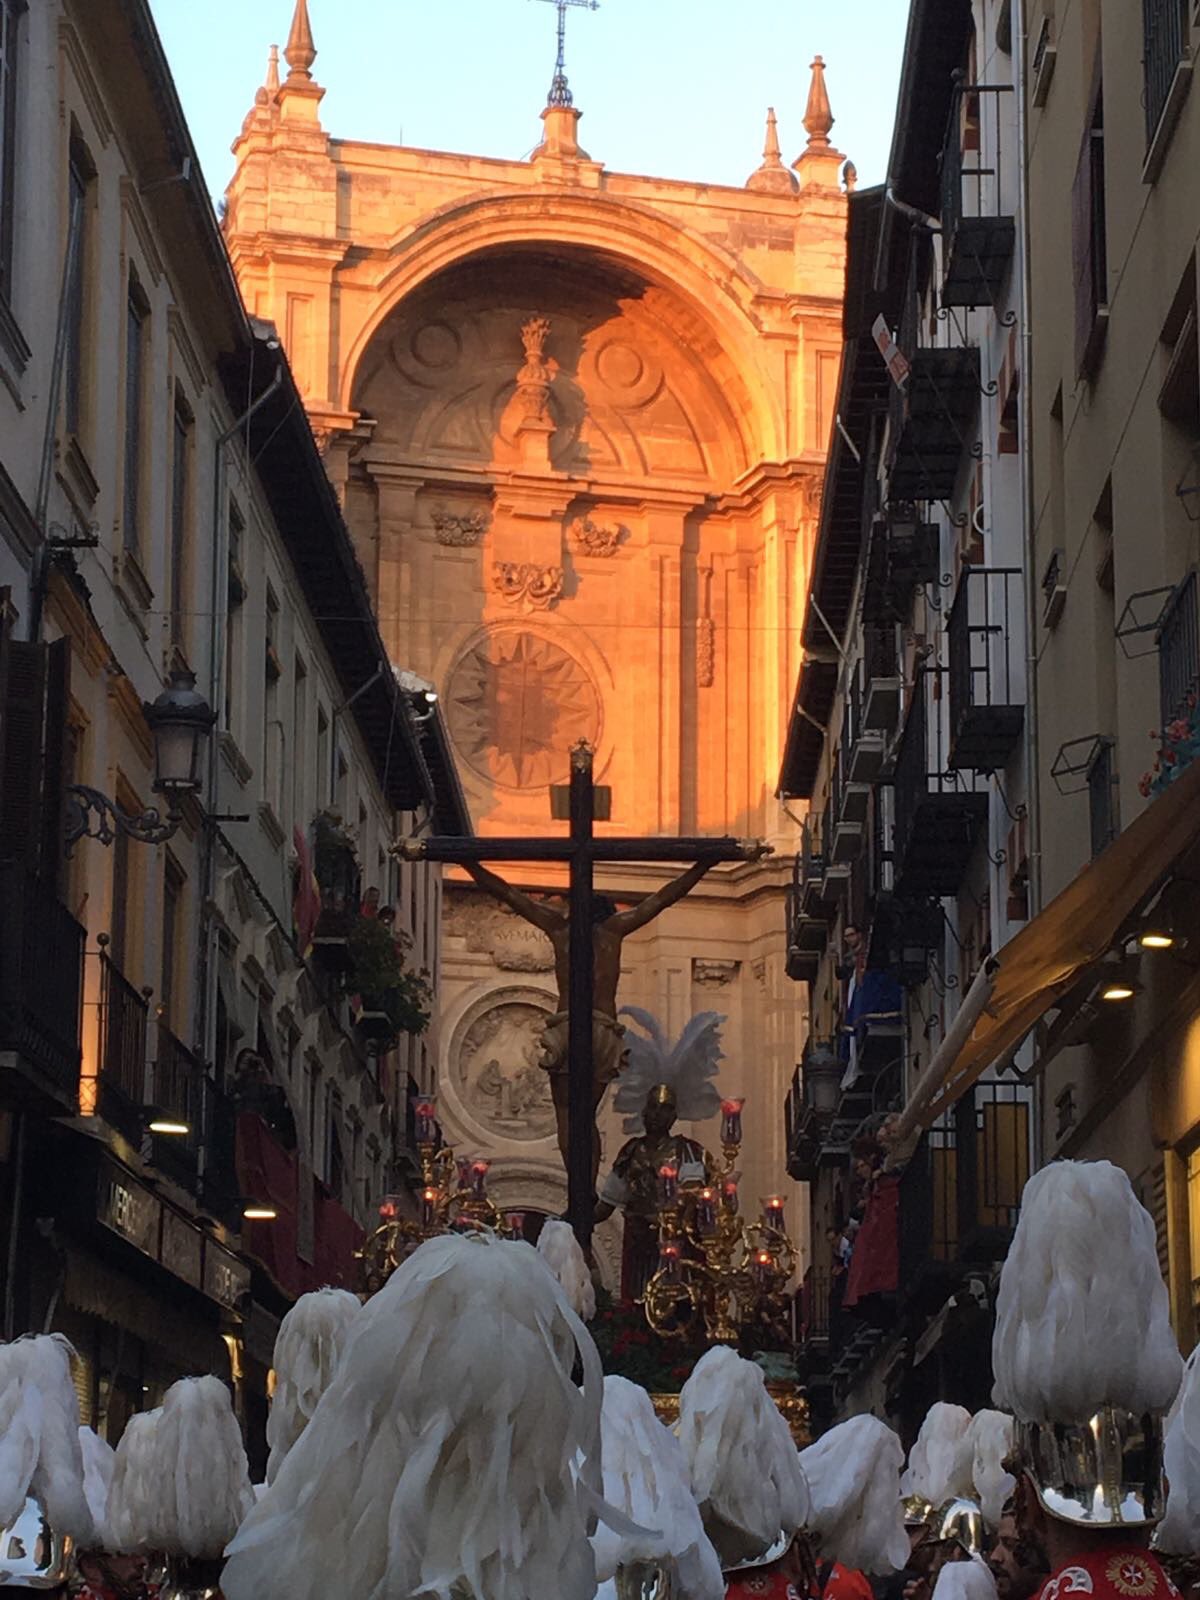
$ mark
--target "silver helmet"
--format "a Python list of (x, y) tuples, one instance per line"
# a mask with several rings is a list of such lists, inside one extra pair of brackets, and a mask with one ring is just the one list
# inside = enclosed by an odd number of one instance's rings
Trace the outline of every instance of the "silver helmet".
[(22, 1512), (11, 1525), (0, 1530), (0, 1586), (44, 1591), (58, 1589), (66, 1583), (71, 1574), (73, 1546), (70, 1537), (59, 1534), (51, 1527), (39, 1503), (34, 1498), (27, 1498)]

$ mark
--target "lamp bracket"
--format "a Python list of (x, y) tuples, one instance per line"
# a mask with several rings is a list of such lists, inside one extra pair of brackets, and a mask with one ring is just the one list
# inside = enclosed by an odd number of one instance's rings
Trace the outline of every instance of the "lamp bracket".
[(74, 844), (81, 838), (94, 838), (106, 846), (111, 845), (119, 831), (140, 842), (157, 845), (171, 838), (178, 829), (181, 819), (178, 813), (169, 810), (165, 818), (157, 808), (149, 807), (140, 813), (131, 815), (123, 811), (102, 792), (86, 785), (72, 785), (67, 790), (65, 839), (67, 855), (71, 855)]

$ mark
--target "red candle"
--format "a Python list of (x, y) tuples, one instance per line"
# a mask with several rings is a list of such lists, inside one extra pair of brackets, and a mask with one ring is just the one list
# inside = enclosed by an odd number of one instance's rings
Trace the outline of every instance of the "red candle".
[(716, 1221), (716, 1194), (712, 1187), (701, 1188), (696, 1201), (696, 1219), (698, 1232), (703, 1237), (709, 1236), (715, 1231)]
[(435, 1143), (436, 1137), (436, 1103), (432, 1097), (424, 1097), (417, 1101), (414, 1108), (415, 1136), (418, 1145)]
[(660, 1267), (668, 1281), (677, 1281), (679, 1277), (680, 1248), (676, 1241), (665, 1241), (660, 1248)]
[(398, 1208), (395, 1201), (388, 1197), (379, 1207), (379, 1215), (383, 1222), (388, 1222), (395, 1219), (398, 1214)]
[(509, 1239), (514, 1241), (523, 1240), (525, 1216), (524, 1212), (513, 1212), (507, 1214), (505, 1220), (506, 1231)]
[(433, 1224), (438, 1191), (432, 1187), (426, 1187), (421, 1193), (421, 1222), (423, 1227), (429, 1227)]
[(722, 1143), (728, 1145), (740, 1145), (742, 1138), (742, 1112), (745, 1102), (745, 1098), (732, 1098), (721, 1101), (722, 1117)]
[(474, 1198), (482, 1200), (486, 1195), (486, 1180), (490, 1165), (490, 1161), (484, 1158), (477, 1158), (470, 1164), (470, 1177), (472, 1194)]
[(670, 1205), (674, 1203), (677, 1196), (678, 1180), (678, 1162), (670, 1161), (663, 1164), (659, 1169), (660, 1191), (660, 1199), (664, 1205)]
[(739, 1179), (737, 1174), (731, 1174), (723, 1183), (723, 1198), (726, 1208), (732, 1213), (737, 1214), (739, 1207)]
[(770, 1282), (773, 1266), (773, 1258), (770, 1252), (766, 1250), (759, 1250), (754, 1256), (754, 1274), (760, 1286), (766, 1288)]
[(764, 1223), (766, 1227), (779, 1232), (784, 1232), (784, 1222), (785, 1200), (779, 1196), (774, 1196), (767, 1199), (764, 1204)]

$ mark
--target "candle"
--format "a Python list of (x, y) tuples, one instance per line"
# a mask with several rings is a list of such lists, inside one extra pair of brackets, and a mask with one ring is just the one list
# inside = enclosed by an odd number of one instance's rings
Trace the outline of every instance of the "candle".
[(722, 1143), (726, 1145), (740, 1145), (742, 1138), (742, 1112), (745, 1102), (745, 1098), (732, 1098), (721, 1101), (722, 1119)]
[(436, 1143), (436, 1101), (430, 1097), (423, 1097), (416, 1102), (414, 1109), (415, 1137), (418, 1145)]
[(679, 1275), (680, 1248), (677, 1241), (665, 1241), (660, 1248), (660, 1268), (669, 1282), (678, 1281)]
[(505, 1223), (508, 1239), (515, 1241), (522, 1240), (524, 1236), (525, 1213), (519, 1211), (508, 1213), (505, 1218)]
[(677, 1161), (668, 1161), (659, 1168), (660, 1192), (660, 1199), (663, 1205), (668, 1206), (675, 1203), (677, 1196), (679, 1167)]
[(473, 1160), (472, 1156), (457, 1156), (455, 1160), (459, 1190), (463, 1191), (471, 1189)]
[(739, 1175), (735, 1173), (728, 1176), (723, 1182), (723, 1199), (725, 1207), (733, 1214), (737, 1214), (739, 1207)]
[(421, 1195), (421, 1225), (426, 1228), (432, 1226), (434, 1219), (437, 1196), (437, 1190), (432, 1187), (425, 1187)]
[(763, 1222), (766, 1227), (778, 1232), (784, 1232), (784, 1222), (785, 1200), (779, 1196), (772, 1196), (764, 1202)]
[(766, 1289), (769, 1285), (774, 1265), (773, 1258), (770, 1252), (764, 1249), (755, 1253), (753, 1266), (755, 1278), (761, 1288)]
[(398, 1214), (398, 1206), (393, 1198), (389, 1197), (379, 1205), (379, 1215), (382, 1221), (386, 1223), (395, 1219)]
[(483, 1200), (486, 1196), (486, 1180), (490, 1165), (490, 1160), (483, 1158), (477, 1158), (470, 1164), (470, 1178), (472, 1195), (476, 1199)]
[(696, 1217), (697, 1229), (701, 1237), (709, 1237), (716, 1229), (716, 1194), (714, 1188), (706, 1187), (700, 1190), (696, 1200)]

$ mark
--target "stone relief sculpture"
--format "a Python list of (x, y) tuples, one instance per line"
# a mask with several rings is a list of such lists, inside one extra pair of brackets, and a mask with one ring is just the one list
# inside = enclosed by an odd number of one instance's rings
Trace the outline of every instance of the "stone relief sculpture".
[(451, 889), (447, 892), (444, 904), (443, 923), (446, 935), (465, 939), (469, 950), (488, 955), (496, 967), (503, 971), (533, 973), (551, 971), (554, 965), (553, 947), (546, 936), (506, 908), (475, 894), (464, 895)]
[(564, 573), (562, 567), (499, 561), (493, 566), (493, 584), (505, 602), (529, 611), (549, 609), (563, 595)]
[(622, 524), (602, 525), (595, 522), (589, 517), (575, 519), (570, 526), (571, 536), (583, 552), (591, 556), (605, 558), (614, 556), (628, 531)]
[(435, 508), (431, 519), (437, 542), (446, 547), (472, 547), (479, 544), (491, 520), (486, 512), (478, 510), (463, 514), (454, 514), (442, 508)]
[(502, 1138), (526, 1141), (546, 1138), (554, 1132), (555, 1121), (548, 1076), (539, 1063), (542, 1036), (551, 1004), (534, 990), (502, 990), (484, 1000), (453, 1041), (451, 1052), (451, 1079), (466, 1109), (484, 1126)]

